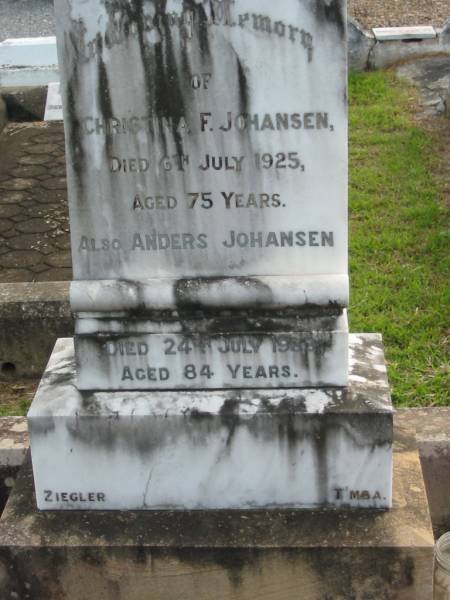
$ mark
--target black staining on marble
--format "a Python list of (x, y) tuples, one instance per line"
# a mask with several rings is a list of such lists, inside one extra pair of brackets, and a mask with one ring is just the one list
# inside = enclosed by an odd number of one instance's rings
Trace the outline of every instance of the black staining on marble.
[[(316, 474), (316, 487), (319, 491), (320, 503), (331, 502), (329, 484), (329, 459), (333, 460), (340, 444), (373, 452), (377, 448), (391, 448), (393, 431), (392, 415), (386, 414), (312, 413), (306, 413), (305, 399), (301, 395), (295, 399), (288, 395), (276, 404), (265, 398), (260, 400), (259, 408), (247, 406), (246, 401), (231, 394), (224, 401), (217, 414), (199, 409), (186, 409), (183, 415), (161, 415), (157, 417), (146, 417), (122, 415), (107, 409), (96, 401), (95, 395), (83, 394), (83, 414), (65, 420), (67, 431), (76, 442), (114, 454), (120, 452), (149, 459), (153, 454), (168, 450), (175, 439), (191, 448), (200, 447), (207, 453), (213, 439), (222, 436), (223, 444), (216, 458), (218, 462), (233, 451), (238, 431), (245, 431), (247, 435), (266, 443), (277, 443), (287, 462), (294, 471), (305, 449), (311, 448), (315, 456)], [(145, 426), (143, 419), (147, 419)]]
[(239, 425), (240, 421), (240, 417), (239, 412), (240, 404), (237, 399), (229, 399), (224, 402), (219, 412), (221, 425), (229, 432), (226, 439), (226, 448), (230, 449), (232, 445), (233, 439), (236, 429)]
[(276, 411), (277, 417), (276, 419), (278, 428), (278, 444), (281, 450), (287, 452), (287, 459), (290, 470), (294, 475), (297, 466), (298, 456), (298, 444), (299, 440), (298, 435), (298, 431), (296, 427), (296, 415), (292, 408), (291, 404), (288, 399), (283, 399), (278, 407)]
[(118, 279), (119, 284), (127, 291), (127, 295), (131, 297), (133, 303), (133, 307), (128, 309), (127, 314), (127, 321), (129, 317), (130, 319), (142, 317), (146, 312), (146, 307), (144, 297), (144, 291), (142, 285), (137, 281), (129, 279)]
[(329, 442), (330, 438), (334, 437), (336, 433), (339, 437), (339, 428), (335, 432), (335, 423), (329, 423), (328, 416), (315, 419), (315, 430), (311, 437), (312, 444), (314, 449), (315, 459), (315, 483), (320, 504), (326, 504), (331, 501), (330, 494), (330, 475), (328, 462), (330, 458), (330, 453), (333, 458), (333, 451), (336, 451)]
[[(187, 334), (221, 334), (245, 331), (247, 333), (251, 332), (256, 335), (266, 332), (299, 332), (319, 330), (324, 331), (335, 331), (339, 325), (337, 320), (342, 314), (342, 310), (336, 311), (310, 305), (305, 310), (291, 307), (281, 308), (264, 308), (250, 305), (244, 309), (240, 307), (232, 308), (211, 307), (206, 305), (201, 305), (197, 298), (190, 298), (188, 292), (191, 280), (181, 280), (183, 284), (174, 283), (180, 290), (178, 305), (176, 310), (156, 310), (147, 304), (144, 299), (145, 293), (142, 285), (138, 282), (123, 279), (118, 281), (132, 298), (132, 307), (120, 311), (120, 317), (113, 318), (121, 332), (120, 337), (134, 334), (133, 323), (135, 319), (142, 319), (148, 324), (148, 334), (163, 326), (168, 333), (180, 331)], [(108, 334), (98, 334), (103, 338)], [(211, 280), (202, 279), (204, 283)]]
[(344, 425), (346, 432), (353, 440), (358, 447), (369, 446), (373, 449), (380, 447), (392, 445), (393, 435), (393, 414), (381, 413), (376, 414), (364, 413), (356, 415), (346, 415)]
[[(219, 293), (221, 285), (226, 285), (227, 281), (227, 277), (212, 277), (210, 278), (182, 279), (177, 280), (174, 285), (174, 291), (175, 301), (177, 309), (181, 311), (190, 310), (200, 310), (206, 307), (201, 301), (202, 293), (208, 296), (211, 288), (216, 287)], [(266, 306), (271, 304), (273, 297), (273, 293), (270, 286), (255, 277), (238, 277), (233, 279), (233, 282), (236, 287), (235, 293), (237, 298), (238, 294), (237, 289), (242, 291), (239, 298), (239, 308), (241, 309), (249, 304), (254, 308), (260, 305)], [(251, 293), (254, 289), (255, 293)]]
[(310, 355), (314, 355), (314, 369), (319, 373), (322, 371), (324, 362), (328, 353), (332, 350), (334, 339), (332, 332), (323, 331), (310, 333), (303, 333), (301, 343), (303, 363), (309, 368), (311, 367), (310, 362)]
[(341, 0), (312, 0), (312, 8), (319, 23), (324, 25), (331, 24), (336, 25), (338, 33), (340, 39), (344, 40), (346, 36), (346, 29), (347, 25), (346, 20), (346, 14), (344, 8), (344, 2)]
[(87, 160), (83, 144), (82, 125), (77, 109), (81, 84), (80, 69), (82, 62), (80, 54), (79, 37), (82, 32), (76, 29), (74, 31), (64, 34), (64, 53), (67, 58), (69, 64), (65, 71), (67, 76), (66, 87), (66, 101), (64, 107), (65, 111), (64, 126), (66, 134), (66, 140), (70, 140), (66, 145), (69, 162), (72, 166), (74, 174), (77, 199), (81, 206), (85, 203), (87, 195), (85, 194), (86, 184), (85, 179), (87, 171)]
[[(140, 38), (141, 52), (143, 58), (144, 74), (146, 81), (147, 97), (149, 104), (149, 114), (154, 114), (160, 121), (164, 118), (173, 118), (174, 122), (179, 122), (180, 118), (186, 116), (186, 109), (184, 101), (185, 96), (183, 92), (189, 84), (187, 74), (181, 73), (177, 66), (177, 53), (172, 36), (172, 32), (167, 20), (162, 19), (166, 13), (167, 0), (155, 0), (156, 15), (154, 17), (164, 24), (158, 28), (161, 39), (152, 49), (143, 47), (144, 40)], [(181, 134), (175, 130), (175, 124), (172, 133), (178, 155), (184, 154)], [(170, 153), (163, 128), (160, 134), (165, 156)]]
[(140, 456), (147, 456), (156, 451), (162, 442), (162, 435), (157, 427), (146, 429), (139, 427), (139, 422), (127, 417), (120, 416), (116, 413), (112, 413), (108, 416), (103, 410), (103, 416), (91, 416), (73, 417), (64, 421), (68, 433), (74, 442), (109, 453), (113, 456), (116, 451), (123, 451)]
[(105, 413), (107, 409), (106, 409), (105, 405), (101, 403), (97, 395), (93, 392), (80, 392), (81, 402), (81, 406), (84, 414), (95, 416), (100, 416)]
[(241, 114), (245, 114), (249, 112), (249, 93), (248, 84), (244, 68), (240, 58), (236, 55), (237, 64), (238, 82), (238, 86), (240, 102), (240, 110)]
[(206, 411), (202, 411), (198, 409), (194, 408), (195, 409), (190, 409), (186, 411), (185, 415), (194, 421), (207, 421), (211, 422), (215, 417), (214, 417), (213, 413)]
[(46, 436), (55, 432), (56, 427), (55, 422), (55, 417), (51, 416), (39, 416), (38, 418), (34, 418), (29, 424), (30, 434), (38, 436)]
[(254, 400), (259, 403), (258, 414), (264, 414), (280, 416), (290, 414), (306, 413), (307, 409), (305, 397), (300, 392), (294, 396), (285, 395), (279, 402), (272, 402), (266, 397), (258, 397), (258, 390), (254, 390)]
[[(97, 33), (99, 53), (97, 58), (98, 64), (98, 84), (97, 88), (98, 104), (103, 120), (109, 119), (113, 117), (113, 109), (111, 97), (110, 84), (106, 65), (103, 59), (102, 50), (103, 47), (101, 35)], [(111, 136), (105, 136), (106, 159), (113, 151), (113, 146)]]

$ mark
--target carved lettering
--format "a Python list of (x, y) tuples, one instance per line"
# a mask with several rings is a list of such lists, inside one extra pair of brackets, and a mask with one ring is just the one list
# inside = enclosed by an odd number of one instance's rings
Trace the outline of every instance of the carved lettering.
[(100, 492), (62, 491), (44, 490), (44, 501), (49, 503), (58, 502), (70, 503), (69, 502), (78, 503), (91, 502), (89, 503), (103, 502), (107, 501), (105, 493)]

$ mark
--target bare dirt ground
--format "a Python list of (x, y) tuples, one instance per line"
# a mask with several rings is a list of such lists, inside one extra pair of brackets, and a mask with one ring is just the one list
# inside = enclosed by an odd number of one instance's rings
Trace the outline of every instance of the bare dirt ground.
[(349, 14), (355, 18), (363, 28), (368, 29), (375, 27), (403, 26), (412, 25), (432, 25), (439, 28), (443, 26), (446, 21), (450, 19), (450, 4), (449, 0), (349, 0), (348, 8)]
[(17, 415), (25, 413), (35, 394), (39, 381), (34, 379), (22, 379), (14, 380), (0, 379), (0, 416), (7, 414)]

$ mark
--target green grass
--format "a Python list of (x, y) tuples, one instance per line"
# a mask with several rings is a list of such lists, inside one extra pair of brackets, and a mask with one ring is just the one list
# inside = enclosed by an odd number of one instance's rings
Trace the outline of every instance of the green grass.
[(449, 275), (450, 236), (447, 227), (449, 218), (437, 180), (433, 173), (437, 165), (433, 145), (433, 135), (414, 123), (411, 112), (410, 88), (397, 80), (388, 72), (367, 73), (350, 76), (350, 190), (350, 250), (351, 302), (349, 313), (351, 331), (382, 332), (385, 342), (393, 400), (397, 406), (426, 406), (450, 404), (449, 360), (450, 312)]

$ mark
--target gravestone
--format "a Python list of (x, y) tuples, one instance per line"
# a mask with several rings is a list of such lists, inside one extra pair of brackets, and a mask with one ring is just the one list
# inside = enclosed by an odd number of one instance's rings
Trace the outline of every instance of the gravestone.
[[(74, 278), (71, 294), (73, 310), (78, 314), (75, 343), (79, 368), (78, 389), (108, 389), (286, 387), (312, 385), (346, 385), (348, 374), (348, 330), (344, 309), (347, 304), (347, 136), (345, 16), (343, 3), (293, 2), (275, 8), (271, 2), (145, 2), (140, 12), (119, 4), (118, 11), (101, 2), (59, 4), (60, 52), (65, 93)], [(238, 320), (219, 314), (225, 310), (244, 311)], [(264, 323), (260, 317), (264, 309), (272, 311)], [(292, 308), (290, 320), (283, 311)], [(215, 313), (210, 320), (204, 311)], [(249, 314), (259, 309), (256, 319)]]
[(392, 412), (380, 339), (348, 335), (346, 13), (344, 0), (233, 0), (116, 2), (57, 0), (58, 46), (66, 139), (74, 280), (71, 287), (71, 305), (76, 318), (75, 341), (59, 340), (29, 414), (32, 455), (38, 506), (43, 509), (230, 508), (343, 505), (387, 508), (391, 502)]

